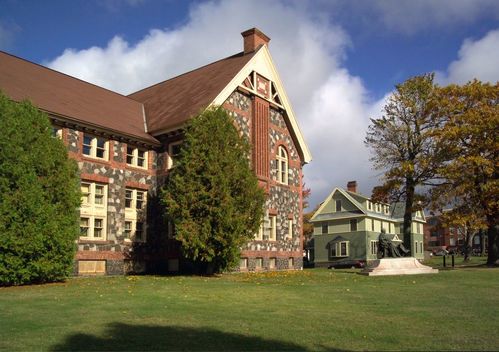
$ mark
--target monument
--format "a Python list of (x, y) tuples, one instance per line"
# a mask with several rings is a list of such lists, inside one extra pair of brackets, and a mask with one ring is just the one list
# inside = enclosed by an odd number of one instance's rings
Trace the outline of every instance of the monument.
[(438, 269), (434, 269), (428, 266), (423, 265), (415, 257), (404, 257), (410, 252), (403, 245), (402, 243), (396, 244), (386, 234), (385, 229), (382, 229), (378, 239), (378, 257), (379, 259), (369, 262), (366, 268), (360, 272), (361, 274), (371, 276), (405, 275), (422, 274), (431, 274), (438, 273)]

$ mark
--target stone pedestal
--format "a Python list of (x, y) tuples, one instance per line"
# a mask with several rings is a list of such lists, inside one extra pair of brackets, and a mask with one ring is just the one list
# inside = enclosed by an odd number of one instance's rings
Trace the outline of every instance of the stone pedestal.
[(373, 276), (400, 275), (427, 274), (433, 274), (438, 273), (438, 269), (434, 269), (428, 266), (423, 265), (415, 257), (405, 257), (401, 258), (387, 258), (375, 260), (369, 263), (367, 267), (359, 273), (364, 275)]

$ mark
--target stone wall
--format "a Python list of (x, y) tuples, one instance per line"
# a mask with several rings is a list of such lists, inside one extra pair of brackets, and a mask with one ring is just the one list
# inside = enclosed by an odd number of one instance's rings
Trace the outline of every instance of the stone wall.
[[(270, 270), (269, 262), (270, 258), (276, 258), (275, 270), (290, 269), (289, 258), (293, 258), (292, 269), (302, 269), (302, 237), (301, 180), (301, 161), (298, 153), (285, 121), (285, 112), (270, 106), (269, 113), (269, 134), (270, 166), (270, 178), (266, 180), (268, 197), (266, 203), (266, 213), (276, 215), (277, 229), (276, 241), (256, 240), (250, 242), (242, 249), (241, 258), (248, 258), (248, 266), (246, 270), (256, 270), (256, 264), (257, 258), (263, 258), (263, 263), (261, 270)], [(250, 96), (235, 91), (227, 100), (223, 106), (233, 118), (238, 129), (245, 137), (251, 140), (251, 135), (253, 119), (252, 100)], [(288, 186), (277, 183), (277, 163), (276, 158), (277, 150), (282, 144), (288, 152), (289, 163)], [(289, 218), (293, 220), (293, 235), (291, 239), (287, 239)]]

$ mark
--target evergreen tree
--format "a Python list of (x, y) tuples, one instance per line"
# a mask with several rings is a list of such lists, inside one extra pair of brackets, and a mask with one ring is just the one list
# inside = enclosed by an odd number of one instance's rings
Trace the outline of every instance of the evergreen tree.
[(0, 93), (0, 285), (13, 285), (61, 280), (71, 273), (75, 252), (75, 240), (78, 235), (78, 208), (80, 203), (79, 180), (75, 162), (68, 159), (67, 151), (62, 141), (52, 136), (52, 127), (46, 114), (41, 112), (28, 102), (15, 103)]
[(253, 238), (259, 227), (262, 219), (265, 200), (264, 192), (258, 185), (257, 179), (250, 167), (250, 143), (240, 136), (227, 112), (221, 108), (207, 110), (191, 120), (185, 130), (185, 136), (179, 159), (169, 176), (163, 192), (163, 200), (166, 207), (167, 217), (174, 223), (175, 237), (181, 243), (184, 256), (195, 262), (205, 263), (207, 272), (218, 272), (233, 268), (238, 264), (241, 247)]

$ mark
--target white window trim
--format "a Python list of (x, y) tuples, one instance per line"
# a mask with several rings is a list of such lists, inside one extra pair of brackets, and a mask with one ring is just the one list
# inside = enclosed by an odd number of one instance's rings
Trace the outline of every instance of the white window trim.
[[(334, 248), (333, 246), (330, 251), (331, 257), (348, 257), (349, 255), (349, 242), (351, 241), (340, 241), (334, 243)], [(344, 255), (341, 254), (341, 245), (342, 243), (346, 243), (346, 254)], [(337, 255), (333, 255), (333, 248), (335, 249), (335, 254)]]
[[(149, 154), (147, 150), (142, 148), (135, 147), (128, 145), (126, 147), (126, 156), (125, 160), (127, 165), (143, 169), (148, 169), (148, 158), (149, 158), (148, 154)], [(144, 166), (140, 166), (138, 163), (138, 157), (139, 151), (143, 151), (144, 153)], [(128, 148), (132, 148), (132, 154), (130, 154), (132, 157), (132, 161), (130, 164), (128, 161)]]
[[(126, 196), (126, 191), (132, 191), (131, 207), (127, 208), (125, 205), (125, 221), (128, 222), (132, 222), (132, 229), (131, 234), (129, 240), (137, 242), (146, 242), (146, 222), (145, 218), (147, 206), (147, 190), (138, 189), (127, 187), (125, 190), (125, 198)], [(142, 239), (137, 239), (136, 236), (137, 227), (137, 223), (142, 223)], [(142, 208), (137, 208), (137, 194), (140, 192), (143, 196), (142, 203)], [(125, 199), (125, 203), (126, 205), (126, 197)], [(140, 215), (139, 212), (143, 212)]]
[[(81, 219), (84, 218), (88, 219), (88, 229), (87, 236), (80, 236), (79, 238), (82, 240), (89, 240), (102, 241), (106, 240), (107, 232), (107, 218), (102, 216), (97, 216), (85, 214), (81, 214), (80, 217), (80, 229), (81, 227)], [(102, 220), (102, 236), (98, 237), (94, 237), (95, 224), (95, 220), (98, 219)]]
[[(83, 132), (82, 133), (82, 154), (86, 157), (88, 157), (100, 160), (104, 160), (108, 161), (109, 159), (109, 140), (106, 140), (107, 139)], [(106, 141), (104, 143), (104, 157), (101, 157), (103, 158), (97, 156), (97, 139), (99, 138)], [(84, 148), (85, 136), (90, 137), (92, 138), (90, 143), (90, 154), (85, 154), (84, 152)]]
[(370, 254), (373, 255), (377, 255), (378, 251), (378, 243), (380, 243), (376, 240), (371, 240), (370, 243)]
[(293, 237), (294, 224), (293, 219), (288, 219), (288, 228), (287, 239), (292, 239)]
[(174, 167), (174, 160), (172, 157), (173, 151), (173, 147), (179, 145), (183, 143), (183, 141), (175, 141), (177, 142), (173, 142), (168, 145), (168, 149), (167, 164), (167, 169), (170, 169)]
[(277, 216), (275, 215), (270, 215), (269, 218), (270, 223), (269, 232), (269, 241), (276, 241), (277, 239)]
[[(276, 157), (277, 163), (277, 181), (282, 184), (288, 185), (289, 183), (289, 179), (288, 175), (289, 171), (289, 158), (288, 153), (285, 148), (281, 145), (278, 149)], [(283, 164), (284, 166), (284, 171), (283, 168)], [(281, 151), (283, 155), (281, 155)]]

